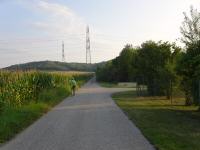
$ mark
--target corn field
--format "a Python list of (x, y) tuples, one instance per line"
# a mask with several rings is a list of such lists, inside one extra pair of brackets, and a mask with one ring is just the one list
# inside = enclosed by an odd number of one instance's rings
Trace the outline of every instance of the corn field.
[(74, 77), (77, 82), (78, 80), (78, 83), (83, 82), (91, 77), (91, 74), (87, 73), (67, 73), (57, 72), (51, 73), (43, 72), (31, 71), (23, 72), (17, 71), (19, 72), (0, 71), (0, 111), (5, 106), (18, 107), (31, 102), (37, 102), (37, 99), (40, 92), (45, 89), (54, 88), (61, 86), (63, 86), (70, 91), (70, 87), (69, 82), (70, 78)]

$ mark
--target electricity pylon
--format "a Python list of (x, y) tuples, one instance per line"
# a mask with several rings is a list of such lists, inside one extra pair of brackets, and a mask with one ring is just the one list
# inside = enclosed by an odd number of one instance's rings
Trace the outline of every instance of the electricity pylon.
[(62, 62), (65, 62), (65, 58), (64, 45), (64, 41), (62, 41)]
[(86, 63), (90, 63), (91, 65), (91, 56), (90, 45), (90, 41), (89, 30), (89, 26), (87, 26), (86, 29)]

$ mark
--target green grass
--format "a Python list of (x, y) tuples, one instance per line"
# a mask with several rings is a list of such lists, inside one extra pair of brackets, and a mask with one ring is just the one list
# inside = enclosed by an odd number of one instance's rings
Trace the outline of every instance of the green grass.
[(1, 111), (0, 118), (0, 143), (7, 141), (11, 138), (16, 134), (25, 128), (32, 123), (38, 118), (48, 111), (50, 109), (64, 98), (69, 95), (69, 92), (64, 88), (58, 88), (45, 90), (41, 92), (38, 99), (38, 103), (30, 103), (26, 105), (19, 107), (6, 107), (2, 113)]
[(184, 106), (184, 98), (175, 98), (173, 101), (173, 105), (171, 105), (170, 101), (165, 99), (164, 97), (136, 97), (135, 92), (129, 92), (117, 93), (113, 95), (113, 99), (117, 101), (116, 102), (133, 122), (139, 127), (142, 132), (157, 149), (162, 150), (200, 150), (200, 141), (199, 143), (200, 135), (200, 112), (197, 111), (199, 107), (193, 106)]
[(8, 140), (12, 137), (17, 133), (33, 122), (33, 121), (39, 117), (49, 109), (48, 105), (47, 105), (39, 103), (37, 104), (30, 104), (26, 106), (24, 106), (20, 108), (8, 108), (1, 114), (0, 119), (1, 120), (0, 127), (0, 143), (2, 143)]

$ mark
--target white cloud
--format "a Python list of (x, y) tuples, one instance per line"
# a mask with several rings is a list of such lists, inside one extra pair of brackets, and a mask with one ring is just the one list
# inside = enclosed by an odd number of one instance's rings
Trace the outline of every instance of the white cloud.
[(39, 7), (44, 10), (54, 13), (56, 15), (63, 15), (70, 16), (74, 16), (73, 12), (71, 11), (73, 10), (71, 10), (65, 6), (59, 5), (61, 4), (53, 3), (49, 3), (46, 1), (39, 1), (38, 4)]
[(79, 34), (85, 32), (85, 28), (86, 24), (82, 18), (77, 15), (74, 11), (67, 7), (67, 6), (56, 3), (53, 3), (42, 0), (38, 0), (31, 3), (33, 10), (33, 11), (38, 12), (44, 15), (45, 18), (43, 18), (40, 20), (30, 23), (37, 29), (41, 29), (41, 30), (46, 32), (51, 35), (55, 35), (74, 34)]

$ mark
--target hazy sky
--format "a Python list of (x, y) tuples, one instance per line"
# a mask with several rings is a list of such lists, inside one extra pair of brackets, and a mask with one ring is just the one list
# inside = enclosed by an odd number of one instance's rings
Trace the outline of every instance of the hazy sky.
[(167, 40), (172, 42), (181, 37), (179, 28), (183, 19), (183, 13), (184, 11), (188, 12), (191, 4), (192, 5), (200, 10), (200, 0), (0, 0), (0, 67), (4, 67), (12, 64), (21, 63), (32, 61), (49, 60), (61, 60), (61, 44), (63, 40), (65, 44), (65, 53), (67, 62), (85, 62), (85, 32), (87, 23), (90, 27), (91, 48), (92, 58), (92, 62), (98, 62), (111, 59), (117, 56), (125, 44), (129, 43), (136, 46), (147, 40)]

